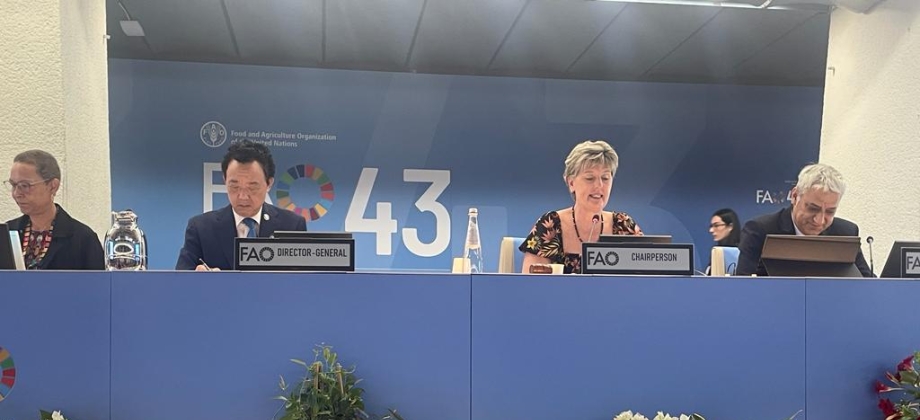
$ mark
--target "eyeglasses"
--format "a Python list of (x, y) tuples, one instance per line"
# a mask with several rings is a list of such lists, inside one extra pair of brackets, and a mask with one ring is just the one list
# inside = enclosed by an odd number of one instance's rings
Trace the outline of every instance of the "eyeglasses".
[(2, 183), (12, 192), (18, 190), (27, 195), (31, 190), (33, 186), (42, 183), (48, 182), (48, 180), (42, 180), (31, 182), (26, 181), (14, 182), (11, 180), (7, 180)]
[(243, 187), (239, 185), (234, 184), (227, 186), (227, 190), (229, 194), (236, 195), (242, 192), (250, 196), (254, 195), (258, 193), (262, 187), (257, 185), (251, 185)]
[(726, 226), (728, 226), (728, 224), (724, 223), (711, 223), (709, 227), (713, 229), (720, 228)]

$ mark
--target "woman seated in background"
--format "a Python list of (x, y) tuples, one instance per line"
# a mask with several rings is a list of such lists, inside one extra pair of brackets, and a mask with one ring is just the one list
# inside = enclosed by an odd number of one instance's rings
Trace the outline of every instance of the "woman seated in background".
[(625, 213), (604, 210), (610, 195), (613, 181), (618, 165), (618, 155), (608, 143), (599, 140), (582, 142), (574, 147), (565, 161), (564, 180), (573, 199), (572, 207), (549, 212), (540, 217), (519, 249), (524, 253), (522, 272), (529, 273), (532, 264), (564, 264), (564, 273), (581, 273), (582, 242), (597, 242), (601, 234), (642, 235), (642, 231), (633, 219)]
[[(740, 222), (736, 212), (729, 208), (724, 208), (716, 211), (712, 216), (709, 227), (709, 231), (712, 235), (717, 246), (726, 247), (738, 247), (740, 242), (741, 228)], [(706, 270), (705, 274), (709, 275), (713, 274), (711, 263)], [(734, 273), (726, 271), (729, 275)]]
[(24, 262), (27, 269), (57, 270), (105, 270), (103, 250), (97, 235), (86, 225), (74, 219), (60, 206), (54, 203), (54, 199), (60, 187), (61, 181), (61, 171), (55, 158), (48, 153), (40, 150), (30, 150), (15, 156), (9, 180), (4, 182), (11, 192), (12, 197), (24, 215), (7, 222), (11, 231), (18, 230), (22, 243)]
[(709, 230), (718, 246), (722, 246), (737, 247), (740, 242), (741, 228), (737, 214), (731, 208), (723, 208), (715, 212), (712, 216), (711, 221), (709, 226)]

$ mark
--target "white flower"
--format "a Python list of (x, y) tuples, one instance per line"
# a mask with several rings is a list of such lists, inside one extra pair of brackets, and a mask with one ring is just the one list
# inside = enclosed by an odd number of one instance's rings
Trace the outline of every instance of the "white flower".
[(626, 411), (619, 414), (612, 420), (648, 420), (647, 418), (639, 413), (634, 413), (630, 411)]
[[(649, 419), (639, 413), (635, 413), (635, 414), (631, 411), (625, 411), (614, 417), (613, 420), (647, 420)], [(674, 417), (669, 414), (659, 411), (653, 420), (691, 420), (691, 417), (689, 415), (681, 414), (680, 413), (678, 417)]]
[(60, 411), (54, 411), (52, 414), (52, 420), (66, 420), (66, 418), (62, 415)]
[(633, 414), (631, 411), (627, 411), (619, 414), (620, 415), (615, 416), (613, 420), (633, 420)]

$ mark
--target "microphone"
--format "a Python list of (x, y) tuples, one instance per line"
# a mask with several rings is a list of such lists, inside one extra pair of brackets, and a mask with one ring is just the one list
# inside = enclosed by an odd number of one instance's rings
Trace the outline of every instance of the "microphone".
[(597, 224), (600, 219), (600, 215), (596, 214), (592, 216), (592, 226), (588, 236), (589, 242), (590, 242), (593, 237), (593, 232)]
[(869, 247), (870, 261), (870, 270), (873, 274), (874, 272), (874, 265), (872, 247), (872, 243), (874, 242), (874, 238), (871, 236), (866, 237), (866, 241)]

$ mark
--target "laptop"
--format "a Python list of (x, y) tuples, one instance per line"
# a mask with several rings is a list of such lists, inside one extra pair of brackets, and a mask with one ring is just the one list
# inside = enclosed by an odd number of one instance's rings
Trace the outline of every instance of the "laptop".
[(618, 243), (641, 244), (672, 244), (672, 239), (671, 235), (627, 235), (603, 234), (599, 238), (599, 243)]
[(21, 242), (18, 230), (10, 231), (8, 225), (4, 223), (0, 223), (0, 270), (25, 270), (24, 260), (21, 248)]
[(291, 238), (316, 239), (352, 239), (353, 237), (352, 233), (348, 232), (333, 232), (311, 231), (275, 231), (272, 236), (275, 238), (293, 239)]
[(887, 260), (881, 273), (881, 278), (897, 278), (901, 277), (901, 258), (902, 254), (901, 252), (902, 248), (920, 248), (920, 242), (895, 241), (891, 249)]
[(861, 273), (854, 263), (860, 248), (860, 238), (848, 236), (820, 236), (772, 235), (766, 235), (761, 258), (769, 276), (796, 277), (862, 277)]

